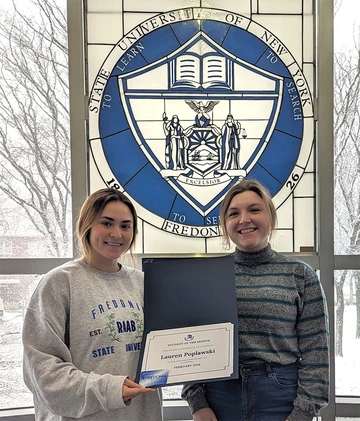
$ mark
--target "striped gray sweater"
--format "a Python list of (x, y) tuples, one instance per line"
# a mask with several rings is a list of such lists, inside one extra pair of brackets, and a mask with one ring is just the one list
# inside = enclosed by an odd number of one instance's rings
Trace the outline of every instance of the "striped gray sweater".
[[(239, 326), (239, 364), (270, 362), (286, 365), (300, 360), (299, 376), (297, 397), (294, 402), (294, 409), (288, 417), (288, 421), (310, 421), (319, 410), (327, 405), (329, 382), (329, 340), (326, 302), (322, 288), (316, 273), (306, 264), (273, 251), (270, 245), (256, 253), (243, 252), (237, 249), (234, 254)], [(206, 384), (184, 385), (182, 396), (188, 403), (192, 413), (209, 406), (206, 400)]]

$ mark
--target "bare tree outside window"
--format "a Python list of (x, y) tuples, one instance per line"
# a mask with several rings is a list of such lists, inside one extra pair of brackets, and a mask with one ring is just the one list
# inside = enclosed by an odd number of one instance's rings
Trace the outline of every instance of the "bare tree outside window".
[[(0, 3), (0, 219), (0, 258), (45, 257), (67, 257), (72, 255), (70, 169), (69, 106), (66, 0), (7, 0)], [(0, 279), (0, 410), (32, 405), (32, 396), (22, 380), (22, 353), (21, 334), (24, 315), (28, 300), (42, 275), (3, 275)]]
[[(337, 51), (334, 58), (334, 69), (335, 73), (334, 82), (334, 98), (335, 168), (334, 178), (335, 184), (335, 219), (336, 253), (341, 254), (360, 254), (360, 114), (360, 48), (359, 39), (360, 27), (354, 29), (354, 41), (347, 51)], [(342, 330), (345, 300), (344, 295), (344, 288), (347, 272), (343, 271), (336, 279), (337, 307), (337, 322), (338, 326), (336, 342), (337, 355), (342, 355)], [(359, 271), (354, 271), (348, 281), (356, 292), (357, 322), (356, 337), (360, 339), (360, 275)], [(353, 304), (353, 294), (349, 299)]]
[[(338, 25), (339, 31), (335, 31), (334, 82), (334, 136), (335, 140), (334, 161), (335, 245), (335, 254), (346, 255), (360, 255), (360, 250), (360, 27), (355, 15), (351, 36), (344, 37), (344, 19), (337, 16), (342, 12), (346, 18), (347, 32), (350, 23), (349, 12), (352, 3), (345, 0), (334, 1), (335, 21)], [(337, 360), (337, 375), (336, 390), (341, 395), (358, 395), (360, 390), (357, 386), (351, 385), (353, 372), (358, 370), (357, 360), (357, 350), (360, 346), (360, 271), (354, 270), (335, 271), (336, 309), (336, 333), (335, 344)], [(341, 9), (345, 7), (346, 13)]]
[(21, 225), (21, 231), (32, 231), (43, 237), (46, 247), (46, 256), (62, 257), (71, 255), (71, 240), (69, 236), (71, 223), (70, 161), (68, 87), (67, 40), (66, 11), (65, 3), (54, 0), (29, 0), (27, 7), (21, 8), (22, 3), (13, 0), (11, 8), (4, 10), (5, 4), (0, 5), (0, 108), (0, 195), (1, 201), (0, 208), (9, 213), (0, 219), (0, 228), (14, 222)]

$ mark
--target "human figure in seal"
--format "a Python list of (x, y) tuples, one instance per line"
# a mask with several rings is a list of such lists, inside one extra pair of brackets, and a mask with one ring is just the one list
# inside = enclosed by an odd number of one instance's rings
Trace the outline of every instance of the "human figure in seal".
[(179, 117), (175, 114), (169, 121), (165, 113), (163, 113), (163, 126), (164, 132), (166, 136), (165, 155), (166, 163), (168, 169), (179, 170), (185, 169), (186, 161), (186, 149), (188, 146), (188, 140), (180, 123)]
[(225, 122), (222, 128), (221, 133), (219, 137), (218, 144), (221, 149), (221, 162), (222, 164), (221, 169), (226, 170), (237, 169), (241, 169), (240, 160), (240, 148), (241, 124), (237, 121), (235, 121), (232, 114), (228, 114)]

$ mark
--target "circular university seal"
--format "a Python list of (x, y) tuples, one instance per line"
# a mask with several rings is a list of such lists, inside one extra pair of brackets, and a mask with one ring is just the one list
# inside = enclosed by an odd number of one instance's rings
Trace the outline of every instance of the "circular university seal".
[(89, 111), (96, 123), (91, 125), (90, 140), (91, 151), (98, 169), (106, 185), (124, 191), (137, 205), (140, 218), (161, 229), (174, 234), (192, 237), (211, 237), (219, 235), (219, 207), (222, 199), (229, 188), (243, 178), (257, 179), (270, 190), (277, 208), (287, 199), (301, 178), (309, 158), (313, 141), (313, 105), (310, 91), (301, 69), (283, 43), (264, 27), (245, 17), (228, 11), (202, 8), (186, 8), (159, 14), (135, 27), (116, 44), (99, 70), (90, 95)]

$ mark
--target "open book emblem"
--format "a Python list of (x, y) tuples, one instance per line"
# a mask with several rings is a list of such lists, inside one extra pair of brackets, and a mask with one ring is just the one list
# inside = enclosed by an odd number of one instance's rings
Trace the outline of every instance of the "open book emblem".
[[(199, 213), (205, 217), (219, 204), (230, 185), (247, 175), (265, 149), (272, 133), (273, 121), (277, 119), (279, 112), (279, 90), (282, 89), (283, 79), (277, 75), (266, 72), (235, 57), (201, 31), (180, 47), (155, 63), (118, 77), (121, 102), (131, 123), (132, 133), (149, 161), (168, 184)], [(249, 108), (256, 100), (261, 106), (244, 116), (242, 111)]]
[[(231, 89), (231, 74), (229, 65), (231, 62), (219, 53), (210, 48), (210, 45), (200, 39), (194, 46), (174, 59), (170, 64), (174, 68), (175, 72), (170, 73), (170, 82), (171, 88), (181, 88), (186, 89), (191, 88), (201, 90), (212, 88)], [(200, 55), (203, 50), (206, 54)]]

